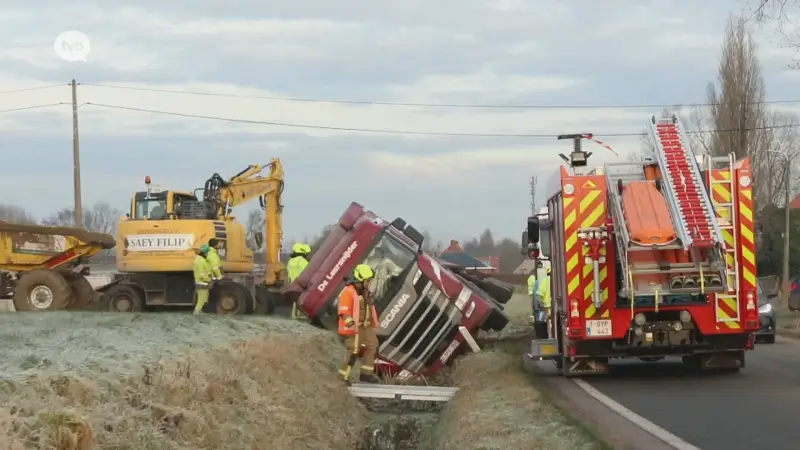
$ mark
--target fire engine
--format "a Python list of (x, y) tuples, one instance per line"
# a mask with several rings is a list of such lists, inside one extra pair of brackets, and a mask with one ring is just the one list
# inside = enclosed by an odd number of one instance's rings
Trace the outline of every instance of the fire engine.
[(753, 208), (753, 182), (749, 157), (738, 161), (733, 153), (725, 157), (695, 156), (678, 117), (650, 118), (647, 131), (654, 146), (654, 153), (637, 162), (606, 163), (601, 170), (584, 174), (589, 154), (580, 148), (581, 135), (568, 135), (576, 142), (572, 154), (553, 176), (547, 188), (547, 213), (528, 221), (528, 241), (551, 261), (552, 325), (533, 339), (528, 357), (535, 360), (553, 360), (564, 376), (608, 373), (610, 358), (631, 358), (654, 362), (668, 356), (679, 356), (693, 369), (738, 372), (745, 364), (745, 352), (753, 348), (754, 334), (759, 328), (757, 296)]

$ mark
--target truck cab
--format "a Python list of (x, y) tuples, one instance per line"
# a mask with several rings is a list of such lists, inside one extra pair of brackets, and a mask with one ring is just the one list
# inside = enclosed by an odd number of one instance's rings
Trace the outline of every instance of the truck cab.
[(457, 354), (468, 349), (478, 350), (474, 337), (480, 329), (502, 330), (508, 322), (502, 306), (513, 295), (513, 286), (485, 277), (474, 275), (422, 252), (422, 234), (399, 218), (389, 223), (356, 203), (352, 203), (323, 243), (315, 252), (306, 269), (288, 289), (288, 295), (297, 299), (299, 306), (314, 323), (332, 330), (337, 328), (339, 294), (357, 264), (365, 263), (373, 267), (376, 276), (369, 285), (379, 317), (378, 337), (380, 342), (379, 357), (386, 362), (418, 374), (431, 374), (437, 371)]

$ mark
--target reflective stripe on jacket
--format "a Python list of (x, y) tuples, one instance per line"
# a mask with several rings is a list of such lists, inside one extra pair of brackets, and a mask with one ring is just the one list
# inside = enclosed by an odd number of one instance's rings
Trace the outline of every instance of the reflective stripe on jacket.
[(537, 290), (536, 293), (539, 296), (544, 307), (548, 308), (551, 307), (550, 286), (550, 276), (545, 276), (541, 281)]
[(292, 258), (288, 261), (287, 268), (287, 274), (289, 282), (294, 282), (295, 279), (299, 277), (308, 264), (308, 260), (302, 256), (297, 256)]
[(193, 262), (193, 268), (194, 280), (196, 285), (208, 285), (211, 280), (211, 267), (209, 263), (206, 258), (201, 255), (197, 255)]
[[(338, 303), (338, 334), (345, 336), (356, 335), (358, 326), (367, 326), (372, 328), (376, 328), (378, 323), (378, 317), (377, 312), (374, 306), (369, 306), (371, 319), (368, 323), (362, 323), (361, 315), (368, 305), (362, 304), (363, 299), (356, 291), (354, 286), (348, 285), (343, 290), (339, 296)], [(353, 324), (349, 327), (346, 322), (347, 317), (353, 318)]]
[(208, 253), (206, 259), (209, 264), (211, 272), (212, 277), (216, 279), (222, 279), (222, 274), (221, 270), (222, 268), (222, 264), (221, 259), (218, 252), (215, 248), (211, 248)]

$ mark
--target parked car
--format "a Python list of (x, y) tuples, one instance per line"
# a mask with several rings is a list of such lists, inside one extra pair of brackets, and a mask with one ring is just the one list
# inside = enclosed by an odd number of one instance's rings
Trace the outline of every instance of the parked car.
[(769, 344), (774, 343), (776, 338), (776, 315), (774, 306), (777, 299), (777, 295), (767, 295), (762, 286), (762, 282), (757, 282), (757, 296), (758, 300), (760, 329), (756, 334), (756, 339)]

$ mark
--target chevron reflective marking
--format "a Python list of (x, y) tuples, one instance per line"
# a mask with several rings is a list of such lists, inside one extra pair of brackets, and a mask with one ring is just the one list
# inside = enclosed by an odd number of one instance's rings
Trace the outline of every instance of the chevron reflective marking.
[(739, 197), (739, 210), (740, 222), (739, 227), (740, 231), (739, 236), (741, 261), (742, 285), (742, 290), (755, 290), (757, 281), (755, 235), (755, 227), (753, 219), (753, 210), (752, 191), (750, 187), (745, 188), (740, 188)]
[(733, 319), (736, 317), (736, 310), (738, 306), (738, 302), (737, 298), (717, 298), (717, 315), (721, 321), (717, 323), (717, 329), (720, 330), (724, 329), (737, 330), (741, 328), (740, 324)]
[(563, 205), (565, 241), (566, 279), (568, 300), (574, 298), (580, 285), (579, 259), (580, 257), (579, 251), (580, 247), (577, 236), (578, 227), (577, 214), (577, 204), (574, 197), (563, 195)]
[[(587, 247), (579, 246), (579, 263), (582, 267), (580, 275), (582, 290), (581, 296), (585, 306), (584, 317), (588, 319), (594, 318), (599, 315), (599, 318), (610, 318), (610, 311), (606, 301), (609, 297), (608, 284), (608, 269), (606, 264), (600, 264), (600, 271), (599, 276), (602, 300), (599, 310), (594, 303), (594, 286), (593, 263), (585, 263), (590, 252)], [(606, 217), (605, 194), (604, 190), (600, 188), (601, 182), (592, 182), (588, 180), (583, 185), (584, 190), (581, 191), (581, 200), (578, 213), (581, 229), (604, 226)], [(607, 254), (604, 247), (600, 252), (602, 257)]]
[[(731, 204), (733, 194), (730, 189), (730, 170), (711, 170), (708, 175), (716, 182), (727, 182), (726, 184), (713, 184), (712, 200), (720, 225), (730, 224), (732, 220), (731, 216), (732, 212), (731, 206), (722, 206)], [(728, 270), (727, 286), (729, 286), (729, 291), (735, 291), (739, 288), (735, 284), (735, 278), (736, 262), (732, 253), (725, 252), (725, 260)], [(721, 231), (726, 249), (732, 249), (735, 244), (733, 229), (723, 227)]]

